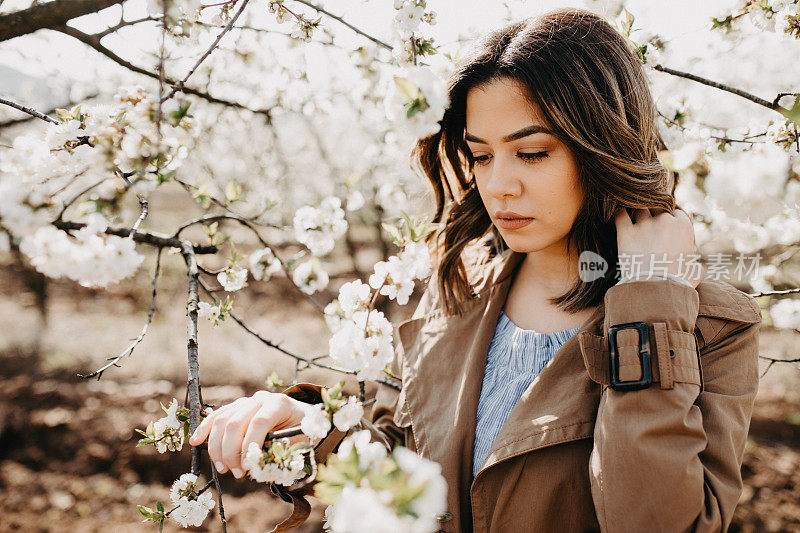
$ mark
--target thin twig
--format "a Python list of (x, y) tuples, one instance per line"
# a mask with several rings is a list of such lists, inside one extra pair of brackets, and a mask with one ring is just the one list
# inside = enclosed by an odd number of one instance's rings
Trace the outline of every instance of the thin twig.
[(246, 7), (250, 0), (242, 0), (242, 3), (237, 11), (225, 27), (219, 34), (213, 43), (199, 59), (182, 80), (180, 80), (176, 85), (175, 83), (169, 93), (161, 99), (161, 103), (171, 98), (177, 91), (182, 91), (185, 83), (202, 63), (217, 47), (223, 36), (229, 31)]
[(213, 461), (208, 461), (211, 463), (210, 466), (212, 477), (216, 490), (217, 494), (217, 498), (219, 509), (220, 518), (222, 526), (223, 533), (227, 533), (227, 521), (225, 515), (223, 503), (223, 496), (215, 466), (214, 467)]
[(3, 98), (0, 98), (0, 103), (14, 108), (31, 116), (48, 122), (54, 124), (59, 124), (58, 121), (48, 116), (33, 109)]
[(339, 16), (335, 15), (321, 7), (315, 5), (311, 2), (306, 0), (295, 0), (299, 3), (307, 6), (315, 10), (320, 13), (324, 14), (344, 25), (356, 33), (365, 37), (376, 44), (388, 50), (392, 50), (392, 46), (370, 35), (349, 23)]
[[(159, 74), (133, 64), (122, 58), (114, 52), (101, 44), (97, 34), (88, 34), (73, 27), (64, 25), (51, 28), (55, 30), (70, 36), (82, 42), (113, 61), (119, 65), (131, 71), (157, 80)], [(257, 114), (261, 114), (265, 116), (267, 121), (271, 122), (271, 113), (270, 109), (264, 109), (256, 110), (239, 103), (215, 97), (206, 92), (193, 88), (183, 87), (182, 92), (197, 96), (207, 101), (229, 107), (250, 111)], [(177, 83), (167, 77), (165, 81), (170, 84)]]
[(235, 215), (209, 215), (203, 216), (188, 222), (179, 227), (175, 234), (176, 237), (187, 228), (194, 224), (211, 222), (228, 219), (235, 221), (244, 226), (252, 231), (262, 246), (269, 249), (273, 255), (280, 263), (286, 277), (297, 292), (299, 292), (304, 299), (312, 304), (319, 312), (324, 314), (324, 308), (309, 295), (301, 290), (294, 281), (289, 266), (280, 257), (271, 246), (260, 234), (254, 224), (251, 220), (234, 214)]
[(667, 67), (656, 63), (653, 67), (656, 70), (669, 74), (687, 79), (712, 87), (737, 95), (769, 109), (778, 111), (784, 109), (776, 103), (779, 98), (772, 102), (759, 97), (737, 88), (696, 75)]
[(796, 288), (783, 290), (766, 291), (764, 292), (754, 293), (748, 294), (753, 297), (770, 296), (791, 294), (796, 293), (800, 293), (800, 287)]
[(147, 16), (137, 19), (128, 21), (122, 20), (117, 24), (106, 29), (96, 34), (100, 39), (112, 33), (116, 32), (120, 29), (126, 27), (149, 21), (159, 21), (159, 17)]
[[(251, 328), (241, 319), (233, 313), (229, 313), (229, 316), (244, 330), (265, 345), (278, 351), (296, 360), (296, 364), (304, 364), (308, 367), (312, 366), (348, 375), (356, 375), (355, 371), (350, 370), (318, 362), (316, 359), (322, 358), (327, 356), (312, 358), (307, 358), (288, 351), (279, 345), (267, 339)], [(214, 297), (213, 292), (207, 285), (201, 277), (198, 280), (201, 288), (218, 304), (218, 299)], [(387, 379), (379, 378), (376, 381), (400, 391), (401, 386)]]
[(127, 349), (115, 357), (110, 359), (109, 363), (89, 374), (84, 375), (78, 374), (81, 378), (87, 379), (95, 377), (99, 380), (105, 370), (113, 366), (120, 367), (119, 361), (126, 356), (132, 355), (134, 349), (143, 339), (147, 332), (153, 317), (156, 305), (157, 285), (160, 272), (160, 261), (163, 248), (159, 248), (157, 253), (156, 260), (155, 270), (152, 283), (152, 289), (151, 302), (146, 321), (139, 335)]
[(136, 195), (139, 201), (141, 211), (140, 215), (131, 229), (128, 238), (133, 239), (135, 233), (142, 222), (146, 217), (149, 210), (147, 201), (144, 197)]

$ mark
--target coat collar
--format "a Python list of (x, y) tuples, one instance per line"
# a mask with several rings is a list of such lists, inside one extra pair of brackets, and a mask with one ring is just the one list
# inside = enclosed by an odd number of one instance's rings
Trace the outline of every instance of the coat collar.
[[(472, 518), (468, 495), (473, 484), (472, 462), (477, 410), (488, 350), (501, 310), (504, 306), (514, 275), (526, 254), (508, 250), (484, 267), (479, 274), (478, 294), (462, 315), (446, 315), (436, 312), (405, 322), (398, 333), (406, 355), (403, 362), (403, 393), (419, 454), (440, 463), (449, 486), (448, 509), (457, 510), (461, 522), (465, 524)], [(583, 332), (601, 333), (604, 314), (603, 304), (560, 348), (519, 400), (499, 433), (475, 482), (479, 481), (484, 472), (505, 459), (554, 444), (591, 436), (600, 395), (600, 386), (588, 377), (577, 336)]]

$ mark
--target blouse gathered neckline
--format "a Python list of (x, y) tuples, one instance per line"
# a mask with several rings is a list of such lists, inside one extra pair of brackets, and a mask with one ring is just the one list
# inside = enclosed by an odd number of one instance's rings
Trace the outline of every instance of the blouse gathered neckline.
[(538, 332), (534, 330), (522, 328), (513, 322), (508, 316), (501, 308), (500, 315), (500, 320), (497, 327), (500, 328), (504, 321), (508, 326), (521, 333), (529, 335), (534, 338), (545, 337), (543, 336), (556, 337), (561, 337), (568, 333), (575, 332), (580, 329), (580, 326), (572, 328), (549, 332)]

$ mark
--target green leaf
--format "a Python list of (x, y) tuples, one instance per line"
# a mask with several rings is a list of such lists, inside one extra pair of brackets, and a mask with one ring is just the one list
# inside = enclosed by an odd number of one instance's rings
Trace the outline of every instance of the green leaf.
[(394, 82), (400, 94), (405, 98), (410, 100), (414, 100), (418, 98), (419, 93), (419, 89), (410, 81), (404, 78), (398, 76), (394, 76)]
[(243, 192), (242, 186), (234, 181), (229, 181), (225, 188), (225, 194), (227, 199), (229, 203), (233, 203), (241, 200), (242, 190)]
[(396, 226), (383, 222), (382, 226), (390, 235), (395, 243), (399, 245), (403, 242), (403, 237), (401, 231)]
[(145, 506), (141, 505), (137, 505), (139, 512), (147, 519), (149, 519), (153, 514), (153, 510)]
[(800, 96), (796, 96), (793, 106), (789, 109), (784, 108), (780, 107), (778, 109), (779, 112), (796, 125), (800, 125)]

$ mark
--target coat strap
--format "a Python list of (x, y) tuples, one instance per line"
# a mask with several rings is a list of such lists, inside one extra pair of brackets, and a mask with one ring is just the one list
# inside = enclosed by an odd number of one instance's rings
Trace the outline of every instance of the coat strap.
[[(700, 363), (694, 334), (678, 330), (671, 330), (663, 323), (656, 323), (650, 326), (652, 370), (652, 381), (659, 382), (662, 389), (672, 389), (675, 382), (690, 383), (702, 386)], [(610, 385), (610, 357), (607, 337), (595, 335), (587, 330), (578, 334), (579, 343), (589, 377), (594, 381), (605, 386)], [(620, 378), (627, 380), (641, 378), (641, 368), (638, 362), (638, 332), (631, 330), (619, 331), (617, 340), (620, 356)]]

